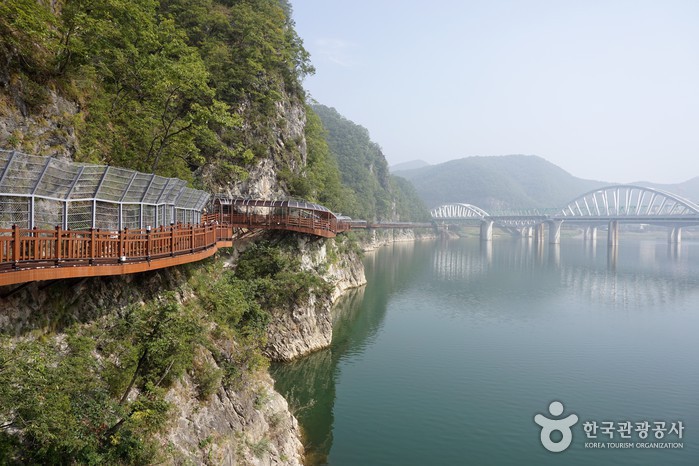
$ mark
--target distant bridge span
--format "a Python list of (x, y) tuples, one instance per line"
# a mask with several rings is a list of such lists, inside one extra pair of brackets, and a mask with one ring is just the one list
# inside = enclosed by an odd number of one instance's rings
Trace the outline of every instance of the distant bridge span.
[(567, 221), (598, 221), (619, 220), (633, 222), (638, 221), (642, 223), (663, 223), (680, 221), (699, 222), (699, 206), (692, 202), (677, 195), (659, 190), (635, 185), (612, 185), (594, 190), (586, 193), (568, 203), (555, 218)]
[(618, 223), (635, 223), (664, 225), (670, 227), (670, 242), (679, 243), (681, 238), (681, 227), (699, 225), (699, 205), (678, 195), (651, 188), (634, 185), (611, 185), (587, 192), (569, 202), (566, 206), (549, 214), (538, 212), (509, 213), (505, 215), (490, 214), (480, 207), (464, 203), (452, 203), (439, 206), (431, 210), (433, 221), (442, 223), (479, 221), (481, 228), (481, 238), (487, 241), (492, 238), (492, 227), (496, 226), (526, 236), (531, 235), (534, 229), (538, 238), (543, 238), (543, 228), (548, 224), (550, 241), (557, 244), (560, 240), (560, 227), (563, 222), (571, 224), (582, 224), (592, 228), (592, 234), (595, 235), (597, 226), (609, 224), (609, 243), (615, 245), (618, 241)]

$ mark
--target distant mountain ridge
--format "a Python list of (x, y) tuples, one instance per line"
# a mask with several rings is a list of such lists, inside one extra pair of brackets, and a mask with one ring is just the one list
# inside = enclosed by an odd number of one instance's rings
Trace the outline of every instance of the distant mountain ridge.
[[(412, 182), (418, 194), (429, 208), (452, 202), (462, 202), (476, 205), (486, 210), (542, 208), (562, 208), (570, 201), (582, 194), (600, 187), (617, 183), (583, 179), (576, 177), (554, 164), (534, 155), (506, 155), (502, 156), (476, 156), (459, 159), (415, 169), (394, 171), (394, 174), (405, 178)], [(699, 201), (699, 176), (683, 183), (667, 185), (646, 182), (632, 183), (673, 193), (695, 202)]]
[(631, 183), (634, 184), (644, 186), (660, 190), (674, 194), (691, 201), (696, 204), (699, 204), (699, 176), (698, 176), (681, 183), (671, 184), (659, 184), (645, 181), (641, 182)]
[(389, 167), (389, 172), (394, 173), (400, 171), (416, 169), (425, 167), (430, 165), (429, 163), (422, 160), (413, 160), (404, 162), (393, 165)]

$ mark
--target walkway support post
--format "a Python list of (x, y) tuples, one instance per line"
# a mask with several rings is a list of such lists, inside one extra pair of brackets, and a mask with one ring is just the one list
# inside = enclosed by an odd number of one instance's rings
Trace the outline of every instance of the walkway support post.
[(21, 240), (20, 235), (20, 229), (17, 224), (13, 224), (12, 228), (13, 244), (13, 252), (12, 254), (15, 268), (19, 263), (20, 259), (20, 244)]
[[(97, 255), (96, 252), (96, 229), (94, 228), (90, 228), (90, 255), (89, 264), (93, 264)], [(99, 231), (97, 228), (97, 232)]]
[(492, 241), (493, 227), (494, 222), (491, 220), (482, 220), (480, 227), (480, 237), (481, 241)]

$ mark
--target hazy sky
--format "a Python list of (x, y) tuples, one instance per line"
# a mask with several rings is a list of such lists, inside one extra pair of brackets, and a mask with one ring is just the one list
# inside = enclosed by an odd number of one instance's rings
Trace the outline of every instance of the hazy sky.
[(536, 154), (580, 177), (617, 182), (641, 181), (680, 182), (699, 175), (699, 0), (478, 0), (292, 0), (297, 28), (318, 72), (304, 81), (311, 97), (367, 128), (391, 164), (420, 158), (431, 163), (475, 155)]

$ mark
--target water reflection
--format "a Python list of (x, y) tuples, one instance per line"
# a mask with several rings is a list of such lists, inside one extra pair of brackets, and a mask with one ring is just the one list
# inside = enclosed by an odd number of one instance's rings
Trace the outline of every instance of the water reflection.
[(275, 381), (275, 387), (289, 402), (303, 429), (306, 452), (306, 465), (322, 465), (327, 463), (333, 437), (333, 409), (336, 391), (336, 382), (339, 377), (339, 362), (358, 353), (362, 353), (367, 345), (371, 344), (383, 324), (387, 306), (391, 293), (408, 287), (418, 278), (414, 272), (421, 269), (417, 265), (431, 249), (423, 247), (416, 253), (415, 243), (397, 243), (391, 247), (382, 249), (380, 253), (368, 253), (365, 258), (368, 286), (348, 291), (338, 302), (333, 310), (333, 339), (331, 347), (289, 363), (274, 364), (270, 371)]
[[(512, 341), (519, 339), (518, 351), (537, 356), (537, 337), (526, 337), (538, 327), (550, 325), (552, 315), (559, 318), (568, 305), (593, 315), (590, 319), (600, 323), (579, 331), (594, 336), (599, 328), (608, 328), (608, 316), (624, 315), (608, 309), (640, 310), (652, 318), (671, 310), (687, 309), (699, 300), (699, 244), (684, 244), (681, 254), (677, 247), (660, 241), (623, 241), (612, 251), (608, 251), (606, 242), (564, 240), (561, 245), (550, 245), (526, 239), (481, 242), (477, 239), (444, 242), (399, 244), (366, 256), (368, 287), (351, 292), (339, 302), (334, 315), (334, 334), (332, 346), (293, 363), (275, 366), (272, 371), (279, 391), (289, 399), (305, 431), (309, 464), (326, 464), (332, 447), (337, 393), (347, 393), (349, 364), (360, 364), (366, 352), (377, 348), (392, 328), (402, 356), (406, 351), (406, 334), (424, 339), (420, 346), (436, 352), (441, 343), (433, 341), (425, 327), (446, 314), (452, 324), (440, 329), (447, 356), (425, 365), (432, 369), (440, 362), (458, 369), (459, 365), (469, 368), (463, 380), (470, 380), (472, 370), (486, 371), (467, 358), (458, 358), (455, 354), (479, 354), (480, 348), (488, 345), (491, 356), (507, 350)], [(422, 383), (416, 359), (406, 363), (413, 385)], [(471, 387), (485, 400), (494, 393), (483, 381)], [(501, 360), (496, 358), (484, 367), (505, 366), (518, 355), (509, 354)], [(419, 328), (401, 327), (399, 332), (393, 327), (410, 319), (421, 321)], [(465, 328), (485, 328), (489, 333), (474, 332), (464, 339)], [(631, 331), (624, 340), (629, 347), (637, 347)], [(532, 358), (525, 358), (528, 370), (538, 370)], [(449, 386), (432, 387), (426, 382), (427, 390), (450, 391)], [(519, 374), (517, 367), (504, 370), (509, 378)], [(568, 363), (575, 364), (578, 352), (573, 348)], [(451, 328), (458, 328), (450, 341), (447, 336)], [(344, 368), (345, 375), (342, 390), (338, 390)], [(577, 371), (588, 371), (583, 361)], [(391, 381), (382, 380), (379, 386), (390, 385)], [(460, 328), (459, 320), (469, 323)], [(647, 331), (641, 324), (637, 332)], [(568, 331), (563, 318), (562, 329)], [(464, 407), (468, 402), (458, 398)], [(405, 408), (416, 410), (414, 404)], [(417, 340), (410, 340), (414, 348)]]

